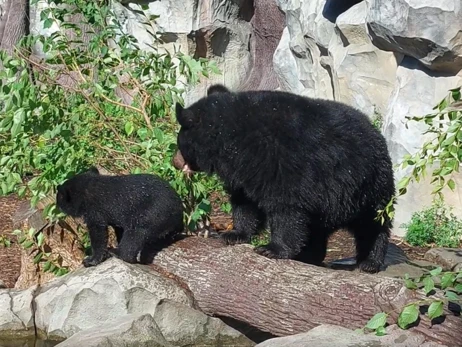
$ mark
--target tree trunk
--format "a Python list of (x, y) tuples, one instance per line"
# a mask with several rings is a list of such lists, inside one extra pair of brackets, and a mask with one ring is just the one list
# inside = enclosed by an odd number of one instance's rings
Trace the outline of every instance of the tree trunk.
[(2, 11), (2, 15), (0, 21), (0, 49), (6, 50), (11, 54), (15, 46), (24, 35), (27, 34), (28, 28), (29, 6), (29, 0), (8, 0), (3, 2)]
[(252, 60), (251, 72), (247, 78), (238, 89), (241, 90), (275, 90), (279, 85), (273, 67), (273, 56), (281, 38), (285, 23), (285, 15), (277, 6), (276, 0), (254, 0), (254, 15), (251, 20), (252, 30), (252, 35), (250, 45)]
[[(272, 260), (255, 254), (249, 245), (230, 246), (226, 247), (216, 240), (191, 237), (180, 241), (158, 253), (154, 261), (154, 266), (158, 267), (182, 280), (193, 293), (201, 310), (208, 314), (227, 317), (250, 324), (255, 327), (278, 336), (282, 336), (305, 332), (321, 324), (334, 324), (354, 329), (363, 327), (372, 316), (380, 311), (389, 312), (396, 310), (390, 316), (390, 323), (395, 323), (400, 310), (405, 304), (422, 299), (424, 294), (406, 289), (401, 280), (382, 276), (317, 267), (290, 260)], [(430, 327), (427, 317), (422, 314), (420, 324), (412, 329), (426, 336), (427, 340), (442, 343), (449, 346), (462, 345), (462, 320), (446, 311), (447, 315), (444, 322)]]

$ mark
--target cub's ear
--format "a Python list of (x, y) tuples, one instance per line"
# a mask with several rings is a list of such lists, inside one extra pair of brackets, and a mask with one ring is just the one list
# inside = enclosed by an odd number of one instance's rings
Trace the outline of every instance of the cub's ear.
[(58, 185), (57, 190), (58, 194), (62, 197), (64, 201), (69, 203), (71, 200), (71, 195), (69, 189), (67, 189), (62, 185)]
[(182, 127), (189, 128), (193, 126), (198, 123), (199, 123), (199, 117), (192, 112), (191, 110), (185, 109), (178, 103), (177, 102), (175, 108), (176, 112), (176, 116), (179, 123)]
[(219, 84), (215, 84), (215, 85), (210, 86), (207, 91), (207, 94), (208, 96), (213, 94), (220, 93), (230, 93), (230, 90), (226, 87), (223, 85)]

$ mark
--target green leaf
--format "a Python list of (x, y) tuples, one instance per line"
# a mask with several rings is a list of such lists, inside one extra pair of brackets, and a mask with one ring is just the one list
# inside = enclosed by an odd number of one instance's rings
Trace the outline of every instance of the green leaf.
[(441, 288), (444, 289), (448, 287), (451, 287), (455, 281), (455, 279), (456, 279), (454, 274), (448, 272), (444, 274), (441, 280)]
[(442, 267), (438, 267), (430, 271), (430, 274), (433, 276), (438, 276), (442, 271)]
[(455, 187), (456, 185), (453, 179), (449, 179), (447, 183), (448, 187), (453, 191), (455, 190)]
[(431, 320), (432, 319), (439, 317), (443, 314), (443, 302), (441, 301), (435, 301), (431, 303), (428, 309), (428, 316)]
[(53, 24), (53, 20), (52, 18), (48, 18), (44, 21), (43, 26), (43, 28), (46, 29), (52, 28), (51, 27)]
[(413, 280), (409, 279), (405, 279), (405, 285), (407, 289), (417, 289), (417, 285), (415, 284)]
[(132, 123), (133, 122), (126, 122), (125, 125), (125, 131), (128, 136), (130, 136), (133, 132), (134, 131), (134, 127)]
[(44, 240), (44, 236), (43, 232), (40, 232), (37, 237), (37, 243), (38, 247), (41, 247), (43, 244)]
[(388, 315), (386, 313), (382, 312), (375, 314), (368, 322), (366, 325), (366, 328), (373, 330), (375, 330), (379, 328), (380, 327), (384, 327), (386, 323)]
[(31, 248), (34, 244), (34, 242), (29, 240), (27, 241), (26, 241), (22, 244), (23, 248), (27, 249)]
[(458, 295), (452, 291), (446, 290), (445, 292), (445, 296), (451, 301), (459, 301), (460, 299)]
[(457, 293), (460, 294), (462, 293), (462, 283), (461, 285), (460, 283), (456, 285), (455, 288), (454, 288)]
[(435, 286), (434, 287), (434, 282), (431, 277), (426, 277), (423, 281), (425, 294), (427, 295), (433, 290)]
[(376, 336), (384, 336), (386, 335), (386, 331), (385, 327), (381, 326), (382, 327), (377, 328), (376, 332)]
[(418, 308), (416, 304), (413, 304), (406, 306), (400, 314), (398, 320), (398, 325), (403, 329), (405, 329), (410, 325), (417, 321), (417, 320), (419, 316), (419, 312)]
[(43, 257), (43, 253), (41, 252), (40, 252), (34, 257), (33, 262), (34, 264), (38, 264), (42, 258)]
[(23, 108), (21, 108), (16, 111), (15, 112), (13, 118), (13, 125), (11, 129), (11, 135), (13, 138), (17, 136), (18, 135), (20, 131), (22, 126), (25, 119), (25, 112)]

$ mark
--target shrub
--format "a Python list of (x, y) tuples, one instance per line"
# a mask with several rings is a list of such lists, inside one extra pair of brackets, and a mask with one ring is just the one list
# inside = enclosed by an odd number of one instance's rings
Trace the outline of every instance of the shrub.
[[(140, 50), (136, 38), (123, 32), (120, 24), (106, 1), (60, 0), (46, 0), (50, 7), (43, 10), (40, 15), (46, 29), (57, 23), (61, 29), (48, 37), (41, 35), (29, 35), (22, 40), (13, 57), (4, 52), (0, 53), (0, 59), (4, 68), (0, 73), (0, 104), (2, 108), (0, 127), (0, 192), (5, 195), (16, 191), (20, 196), (29, 195), (34, 205), (47, 194), (54, 193), (55, 187), (65, 179), (91, 165), (98, 164), (115, 173), (153, 172), (169, 181), (185, 201), (187, 225), (193, 230), (199, 221), (206, 219), (210, 209), (209, 192), (222, 189), (216, 178), (209, 178), (199, 174), (188, 180), (170, 163), (176, 147), (177, 124), (171, 107), (177, 102), (183, 102), (184, 83), (196, 83), (200, 77), (218, 71), (215, 65), (203, 59), (195, 60), (178, 52), (173, 54), (161, 50), (157, 45), (160, 41), (150, 24), (155, 18), (149, 17), (143, 10), (136, 13), (145, 16), (145, 25), (149, 26), (154, 44), (151, 51)], [(40, 62), (30, 60), (32, 47), (40, 44), (47, 58)], [(131, 104), (126, 104), (120, 99), (121, 91), (135, 91)], [(58, 211), (51, 205), (46, 211), (49, 216)], [(89, 43), (83, 43), (83, 35), (89, 36)], [(71, 18), (81, 18), (78, 23), (71, 22)]]
[(459, 247), (462, 237), (462, 220), (459, 219), (446, 207), (442, 201), (437, 200), (431, 207), (420, 212), (414, 213), (409, 223), (403, 225), (407, 230), (405, 238), (408, 243), (414, 246), (427, 246), (433, 243), (440, 247)]
[[(54, 194), (56, 186), (69, 177), (93, 165), (100, 165), (114, 173), (156, 173), (169, 182), (183, 199), (186, 209), (185, 217), (188, 228), (194, 231), (200, 223), (207, 223), (210, 210), (209, 193), (223, 191), (218, 179), (200, 173), (188, 178), (174, 168), (171, 161), (176, 148), (176, 133), (178, 129), (172, 106), (177, 102), (183, 103), (182, 97), (187, 85), (197, 83), (201, 77), (220, 72), (214, 64), (204, 59), (194, 59), (179, 52), (168, 52), (160, 48), (160, 36), (151, 25), (156, 17), (147, 15), (145, 6), (135, 10), (139, 16), (144, 16), (145, 23), (153, 39), (152, 50), (141, 50), (135, 37), (124, 32), (108, 1), (60, 0), (45, 0), (49, 7), (42, 10), (40, 17), (46, 29), (58, 24), (60, 30), (48, 36), (32, 34), (24, 37), (12, 55), (0, 51), (1, 70), (0, 77), (0, 195), (15, 192), (21, 197), (28, 196), (34, 206), (49, 194)], [(46, 241), (42, 232), (31, 229), (26, 232), (15, 231), (23, 246), (35, 254), (34, 262), (45, 263), (45, 269), (58, 275), (66, 273), (59, 256), (45, 251)], [(53, 203), (44, 208), (44, 214), (52, 223), (62, 217)], [(46, 58), (41, 61), (32, 58), (32, 47), (41, 46)], [(81, 245), (84, 250), (89, 245), (83, 235)], [(123, 101), (121, 96), (130, 93), (130, 102)]]

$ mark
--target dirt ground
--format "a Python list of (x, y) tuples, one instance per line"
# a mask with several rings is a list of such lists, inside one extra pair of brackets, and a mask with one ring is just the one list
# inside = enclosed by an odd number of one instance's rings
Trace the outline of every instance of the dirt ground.
[[(13, 287), (20, 273), (20, 250), (17, 244), (13, 242), (10, 248), (6, 248), (0, 245), (0, 280), (8, 287)], [(354, 256), (355, 252), (354, 241), (353, 237), (345, 231), (340, 231), (333, 234), (329, 241), (327, 256), (325, 260), (328, 261)], [(17, 208), (20, 201), (15, 196), (11, 195), (6, 197), (0, 197), (0, 235), (10, 236), (13, 229), (11, 217)], [(231, 217), (222, 212), (215, 206), (213, 210), (211, 221), (211, 226), (215, 229), (220, 230), (224, 230), (231, 227)], [(422, 259), (428, 248), (414, 247), (408, 245), (399, 238), (392, 238), (391, 241), (403, 249), (409, 258), (417, 260)]]

